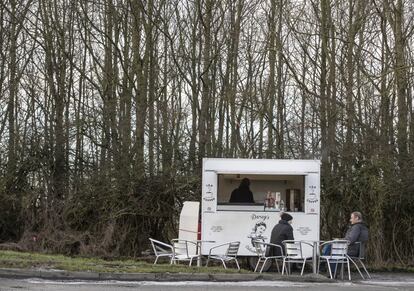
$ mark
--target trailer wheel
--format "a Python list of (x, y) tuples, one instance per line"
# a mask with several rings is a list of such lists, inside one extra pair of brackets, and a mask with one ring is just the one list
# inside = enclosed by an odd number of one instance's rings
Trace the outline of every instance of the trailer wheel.
[[(248, 264), (250, 269), (253, 270), (255, 269), (258, 259), (258, 257), (257, 257), (252, 256), (247, 258)], [(272, 265), (272, 261), (270, 260), (268, 260), (263, 268), (263, 272), (265, 272), (269, 271)], [(259, 269), (256, 271), (259, 272), (261, 267), (262, 267), (262, 264), (260, 264)]]

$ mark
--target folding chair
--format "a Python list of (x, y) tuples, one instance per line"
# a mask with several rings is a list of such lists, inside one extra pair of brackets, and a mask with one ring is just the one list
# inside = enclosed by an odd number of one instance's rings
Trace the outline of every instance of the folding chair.
[[(345, 240), (331, 240), (333, 241), (328, 241), (320, 245), (321, 249), (325, 249), (328, 250), (319, 257), (319, 265), (322, 261), (326, 261), (328, 267), (330, 278), (332, 279), (336, 277), (337, 270), (338, 264), (341, 264), (341, 276), (343, 280), (343, 266), (346, 262), (348, 269), (348, 274), (349, 280), (351, 280), (350, 265), (350, 260), (347, 254), (348, 246), (349, 241)], [(335, 270), (334, 275), (332, 275), (331, 264), (335, 264)]]
[(301, 275), (303, 275), (304, 267), (305, 267), (305, 263), (309, 261), (312, 261), (312, 257), (306, 257), (303, 255), (302, 244), (305, 244), (310, 246), (313, 247), (310, 243), (299, 241), (290, 240), (286, 240), (282, 242), (284, 244), (285, 248), (286, 255), (283, 259), (282, 274), (283, 275), (286, 267), (286, 263), (288, 264), (289, 270), (287, 268), (287, 274), (289, 274), (290, 273), (290, 263), (301, 263), (302, 265), (301, 271)]
[(172, 242), (173, 253), (171, 259), (171, 264), (175, 264), (176, 262), (183, 261), (189, 261), (189, 266), (191, 266), (194, 258), (198, 258), (199, 256), (196, 252), (197, 247), (197, 243), (192, 241), (176, 239), (173, 239)]
[[(260, 273), (262, 273), (267, 261), (270, 260), (270, 261), (274, 259), (275, 260), (278, 272), (280, 272), (278, 261), (279, 260), (283, 261), (284, 256), (283, 253), (283, 248), (279, 245), (274, 244), (270, 243), (266, 243), (261, 241), (255, 241), (254, 243), (258, 259), (254, 272), (256, 272), (261, 262), (262, 264), (263, 262), (261, 269), (260, 268)], [(272, 247), (273, 248), (279, 249), (279, 253), (282, 254), (276, 256), (270, 255)]]
[(210, 259), (214, 259), (219, 260), (221, 261), (225, 269), (227, 269), (226, 262), (230, 262), (230, 261), (234, 260), (236, 264), (238, 269), (240, 270), (240, 267), (237, 259), (238, 249), (239, 251), (240, 242), (238, 241), (236, 242), (230, 242), (212, 247), (209, 251), (209, 254), (207, 260), (206, 266), (208, 266)]
[(153, 251), (156, 257), (154, 264), (156, 264), (159, 258), (162, 257), (167, 257), (171, 259), (171, 258), (173, 254), (173, 247), (170, 245), (160, 241), (150, 238), (148, 239), (150, 240), (153, 250)]

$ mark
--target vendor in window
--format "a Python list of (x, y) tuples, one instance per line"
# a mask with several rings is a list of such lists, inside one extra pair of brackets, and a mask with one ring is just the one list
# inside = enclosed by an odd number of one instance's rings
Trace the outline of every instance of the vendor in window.
[(232, 203), (255, 203), (253, 196), (253, 194), (249, 188), (250, 184), (250, 180), (247, 178), (243, 178), (238, 188), (234, 189), (231, 194), (231, 196), (229, 202)]

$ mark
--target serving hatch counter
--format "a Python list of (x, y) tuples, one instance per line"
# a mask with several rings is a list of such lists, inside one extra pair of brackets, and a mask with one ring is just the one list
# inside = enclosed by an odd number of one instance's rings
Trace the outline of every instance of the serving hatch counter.
[(275, 208), (266, 208), (266, 210), (263, 204), (264, 203), (221, 203), (217, 205), (217, 211), (274, 211), (272, 212), (279, 211)]
[[(281, 211), (287, 212), (293, 216), (293, 222), (294, 236), (296, 240), (319, 240), (320, 175), (320, 162), (316, 160), (271, 160), (237, 159), (203, 159), (201, 233), (202, 240), (215, 241), (219, 244), (231, 241), (241, 241), (239, 256), (256, 256), (253, 241), (258, 240), (269, 242), (272, 229), (278, 223)], [(250, 188), (253, 193), (255, 203), (229, 203), (231, 191), (239, 186), (240, 182), (243, 178), (248, 178), (250, 182)], [(264, 207), (266, 199), (270, 195), (276, 198), (277, 202), (274, 208)], [(202, 254), (207, 255), (210, 246), (202, 246)], [(312, 254), (312, 249), (304, 249), (305, 254)]]

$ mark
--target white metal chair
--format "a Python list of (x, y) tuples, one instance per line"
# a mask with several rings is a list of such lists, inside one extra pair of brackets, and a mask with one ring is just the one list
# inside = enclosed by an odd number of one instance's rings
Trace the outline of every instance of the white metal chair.
[(238, 251), (239, 249), (240, 243), (241, 242), (238, 241), (234, 242), (230, 242), (212, 247), (209, 252), (209, 254), (207, 260), (206, 266), (208, 266), (210, 259), (214, 259), (219, 260), (221, 261), (225, 269), (227, 269), (226, 262), (230, 262), (230, 261), (234, 260), (236, 264), (238, 269), (240, 270), (240, 267), (237, 258)]
[(365, 242), (355, 242), (356, 245), (358, 245), (358, 256), (349, 256), (349, 258), (351, 261), (355, 266), (362, 279), (366, 279), (365, 278), (360, 269), (358, 265), (358, 263), (360, 263), (362, 268), (364, 269), (365, 273), (370, 280), (371, 278), (370, 274), (366, 268), (365, 263), (364, 265), (363, 260), (365, 260)]
[[(283, 253), (283, 248), (279, 245), (264, 242), (260, 241), (255, 241), (254, 243), (258, 259), (254, 272), (256, 272), (261, 262), (262, 264), (260, 271), (261, 274), (268, 260), (275, 260), (278, 272), (280, 272), (278, 261), (279, 260), (283, 261), (284, 256)], [(278, 256), (271, 255), (271, 250), (272, 248), (279, 249), (279, 253), (282, 255), (276, 255)]]
[(167, 257), (171, 259), (171, 258), (173, 254), (173, 247), (170, 245), (160, 241), (150, 238), (148, 239), (150, 240), (153, 250), (154, 254), (156, 257), (154, 264), (156, 264), (159, 258), (162, 257)]
[(176, 262), (183, 261), (189, 261), (189, 266), (191, 266), (194, 258), (198, 258), (199, 256), (196, 252), (197, 247), (197, 243), (192, 241), (176, 239), (172, 239), (172, 247), (173, 251), (171, 259), (171, 264), (175, 264)]
[[(322, 251), (322, 255), (319, 258), (319, 264), (324, 261), (326, 261), (330, 276), (332, 280), (336, 275), (338, 267), (338, 264), (341, 264), (341, 276), (343, 280), (343, 266), (346, 262), (348, 269), (348, 274), (349, 280), (351, 280), (350, 265), (350, 260), (347, 254), (348, 246), (349, 242), (346, 240), (331, 240), (333, 241), (328, 241), (320, 245), (321, 249), (327, 251)], [(335, 264), (335, 270), (334, 275), (332, 275), (331, 264)]]
[[(290, 272), (290, 263), (301, 263), (302, 265), (301, 271), (301, 275), (303, 275), (305, 264), (306, 262), (311, 261), (312, 261), (312, 257), (305, 257), (303, 254), (303, 250), (302, 245), (305, 244), (310, 246), (313, 247), (310, 243), (304, 242), (302, 241), (286, 240), (282, 242), (284, 244), (285, 250), (285, 257), (283, 258), (282, 275), (283, 275), (286, 268), (287, 273), (288, 275)], [(288, 270), (286, 267), (286, 264), (288, 264)]]

